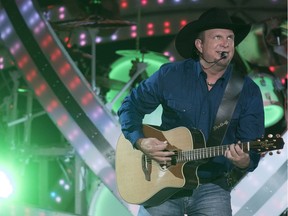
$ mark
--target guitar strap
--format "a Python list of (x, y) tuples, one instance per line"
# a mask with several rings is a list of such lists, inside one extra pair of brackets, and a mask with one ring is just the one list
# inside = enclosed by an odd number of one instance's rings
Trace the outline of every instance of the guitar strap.
[(236, 70), (234, 71), (232, 67), (232, 72), (224, 93), (222, 100), (217, 112), (215, 122), (211, 132), (210, 133), (207, 143), (207, 146), (218, 146), (222, 144), (225, 135), (233, 113), (235, 108), (242, 89), (244, 81), (244, 77), (240, 72)]

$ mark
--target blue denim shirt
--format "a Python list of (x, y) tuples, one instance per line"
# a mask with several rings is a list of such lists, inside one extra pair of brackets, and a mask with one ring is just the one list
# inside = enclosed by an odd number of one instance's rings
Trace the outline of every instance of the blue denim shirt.
[[(154, 74), (144, 81), (140, 83), (138, 87), (132, 90), (130, 95), (125, 98), (118, 112), (120, 122), (124, 136), (134, 145), (139, 138), (144, 138), (142, 130), (142, 120), (145, 114), (151, 113), (160, 103), (163, 108), (161, 130), (168, 130), (180, 126), (184, 126), (188, 128), (196, 128), (204, 134), (205, 140), (207, 140), (214, 123), (219, 105), (223, 96), (226, 85), (232, 72), (232, 66), (229, 66), (224, 74), (216, 83), (210, 91), (208, 91), (206, 80), (206, 74), (202, 71), (200, 63), (191, 59), (188, 59), (177, 62), (164, 64)], [(243, 88), (222, 144), (231, 144), (240, 141), (244, 142), (254, 140), (264, 135), (264, 114), (262, 97), (259, 87), (246, 75)], [(232, 163), (223, 156), (218, 156), (213, 158), (198, 173), (199, 177), (208, 178), (219, 175), (233, 168)], [(250, 152), (251, 161), (249, 166), (248, 171), (252, 171), (257, 167), (260, 157), (257, 153)]]

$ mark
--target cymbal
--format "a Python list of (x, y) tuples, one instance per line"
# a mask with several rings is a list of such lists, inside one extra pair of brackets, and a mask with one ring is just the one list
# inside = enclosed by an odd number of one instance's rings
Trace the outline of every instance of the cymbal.
[(113, 28), (130, 26), (135, 25), (135, 24), (129, 21), (123, 20), (114, 20), (108, 19), (101, 17), (96, 16), (98, 17), (92, 16), (94, 17), (91, 17), (80, 19), (64, 21), (53, 22), (52, 24), (56, 26), (56, 28), (59, 27), (64, 28), (64, 30), (68, 29), (72, 29), (81, 27), (94, 28), (99, 28), (97, 27), (104, 28)]
[(147, 57), (152, 58), (157, 57), (161, 57), (168, 58), (168, 57), (160, 53), (155, 52), (151, 51), (148, 51), (144, 50), (146, 51), (141, 50), (143, 51), (137, 50), (118, 50), (117, 49), (116, 54), (127, 57), (136, 58), (136, 57), (140, 58), (144, 56), (144, 58)]

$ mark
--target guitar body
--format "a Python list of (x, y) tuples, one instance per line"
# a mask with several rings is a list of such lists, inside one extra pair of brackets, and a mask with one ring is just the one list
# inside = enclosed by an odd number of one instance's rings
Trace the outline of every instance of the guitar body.
[[(129, 203), (146, 205), (148, 206), (159, 205), (181, 189), (186, 188), (196, 188), (198, 185), (197, 168), (201, 162), (199, 161), (195, 162), (170, 164), (166, 166), (160, 165), (156, 162), (152, 160), (145, 160), (145, 156), (141, 151), (134, 149), (132, 145), (122, 134), (119, 138), (116, 153), (116, 172), (118, 189), (121, 197)], [(146, 125), (145, 124), (143, 130), (146, 137), (155, 137), (162, 141), (168, 141), (168, 145), (167, 149), (170, 151), (188, 151), (193, 149), (193, 143), (195, 139), (187, 128), (183, 127), (180, 127), (166, 131), (161, 131)], [(204, 145), (202, 134), (200, 134), (199, 139), (203, 142), (200, 144)], [(189, 168), (189, 172), (185, 172), (186, 164)], [(190, 176), (185, 176), (186, 174)]]

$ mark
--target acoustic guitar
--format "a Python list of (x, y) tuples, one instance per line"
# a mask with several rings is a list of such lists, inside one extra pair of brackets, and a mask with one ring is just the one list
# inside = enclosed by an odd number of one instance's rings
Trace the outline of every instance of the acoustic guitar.
[[(117, 185), (120, 196), (127, 202), (133, 204), (138, 204), (152, 206), (160, 204), (169, 198), (174, 194), (184, 188), (189, 189), (197, 188), (200, 182), (197, 174), (197, 170), (200, 165), (207, 162), (208, 158), (224, 155), (225, 151), (230, 145), (224, 145), (211, 147), (207, 147), (202, 133), (198, 130), (191, 131), (185, 127), (178, 127), (170, 130), (164, 131), (159, 130), (147, 125), (143, 125), (143, 129), (145, 137), (154, 137), (162, 141), (168, 141), (168, 146), (166, 150), (176, 152), (172, 157), (171, 163), (162, 165), (144, 155), (141, 151), (134, 149), (131, 143), (121, 134), (117, 142), (116, 155), (116, 171)], [(274, 138), (259, 139), (255, 141), (240, 143), (237, 144), (246, 152), (253, 150), (259, 153), (280, 149), (282, 149), (284, 144), (283, 139), (278, 136)]]

